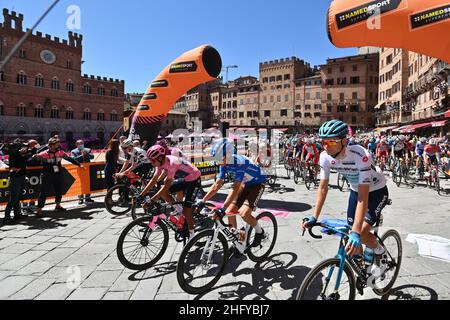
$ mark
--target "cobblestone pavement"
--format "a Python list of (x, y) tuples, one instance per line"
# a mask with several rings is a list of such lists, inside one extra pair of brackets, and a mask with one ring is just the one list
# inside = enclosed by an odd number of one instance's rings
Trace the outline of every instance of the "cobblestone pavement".
[[(308, 271), (321, 260), (334, 256), (338, 245), (337, 238), (331, 237), (316, 241), (308, 236), (302, 237), (298, 224), (303, 217), (311, 214), (316, 192), (306, 190), (304, 185), (295, 185), (292, 180), (281, 178), (275, 190), (267, 190), (260, 204), (261, 208), (284, 210), (291, 213), (286, 217), (278, 217), (279, 236), (270, 260), (256, 265), (245, 257), (231, 260), (227, 266), (224, 275), (211, 291), (201, 296), (187, 295), (178, 285), (175, 272), (178, 257), (182, 248), (172, 237), (165, 255), (155, 267), (143, 272), (136, 272), (125, 269), (120, 263), (116, 254), (117, 239), (122, 230), (132, 219), (128, 216), (116, 217), (108, 214), (101, 203), (88, 207), (73, 205), (72, 209), (66, 213), (47, 212), (44, 219), (38, 220), (33, 217), (14, 225), (3, 226), (0, 230), (0, 299), (93, 299), (137, 299), (142, 300), (165, 299), (245, 299), (292, 299)], [(438, 235), (450, 239), (450, 195), (439, 196), (433, 191), (420, 186), (413, 189), (408, 186), (397, 187), (389, 182), (390, 194), (394, 204), (384, 210), (384, 226), (381, 232), (392, 228), (400, 232), (403, 242), (403, 259), (402, 268), (393, 292), (383, 299), (450, 299), (450, 263), (418, 256), (418, 247), (405, 241), (409, 233)], [(326, 217), (345, 218), (348, 195), (332, 187), (324, 211)], [(379, 299), (367, 289), (365, 295), (357, 299)]]

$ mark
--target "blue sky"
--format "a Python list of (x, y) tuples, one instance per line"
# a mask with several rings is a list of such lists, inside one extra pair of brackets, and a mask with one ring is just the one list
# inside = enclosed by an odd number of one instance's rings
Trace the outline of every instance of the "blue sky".
[[(296, 56), (314, 65), (323, 64), (327, 58), (356, 54), (356, 49), (337, 49), (328, 40), (325, 29), (325, 19), (330, 0), (279, 0), (275, 1), (239, 0), (213, 1), (201, 0), (61, 0), (58, 4), (36, 30), (66, 39), (69, 30), (66, 25), (69, 15), (66, 11), (69, 6), (78, 5), (81, 11), (81, 29), (73, 31), (83, 34), (83, 73), (122, 79), (126, 81), (126, 92), (143, 92), (163, 68), (182, 53), (203, 44), (210, 44), (220, 52), (224, 65), (238, 65), (240, 69), (231, 69), (229, 75), (230, 79), (246, 75), (259, 76), (259, 62)], [(25, 15), (24, 28), (30, 28), (54, 0), (2, 0), (0, 6)]]

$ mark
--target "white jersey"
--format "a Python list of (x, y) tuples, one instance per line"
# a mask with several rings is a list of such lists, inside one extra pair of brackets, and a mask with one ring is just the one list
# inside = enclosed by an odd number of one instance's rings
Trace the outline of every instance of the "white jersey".
[(404, 150), (405, 146), (404, 142), (400, 142), (402, 141), (394, 143), (393, 148), (394, 146), (394, 151), (398, 151), (396, 152), (403, 150)]
[(139, 166), (143, 164), (149, 164), (151, 163), (147, 156), (147, 154), (143, 149), (135, 147), (130, 155), (128, 155), (127, 159), (130, 161), (131, 165), (137, 164), (135, 165)]
[(358, 145), (353, 145), (346, 148), (346, 153), (344, 158), (339, 160), (333, 158), (325, 152), (322, 152), (320, 157), (321, 175), (321, 180), (329, 180), (331, 170), (334, 170), (344, 176), (350, 184), (353, 191), (358, 192), (358, 185), (370, 185), (370, 192), (380, 190), (386, 186), (386, 179), (383, 173), (377, 171), (372, 162), (372, 158), (368, 150)]

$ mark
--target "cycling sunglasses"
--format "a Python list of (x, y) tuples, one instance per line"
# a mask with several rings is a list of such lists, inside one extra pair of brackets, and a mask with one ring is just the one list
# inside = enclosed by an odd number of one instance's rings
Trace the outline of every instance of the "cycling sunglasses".
[(340, 140), (324, 140), (322, 141), (322, 145), (330, 147), (334, 147), (335, 146), (342, 142), (343, 139), (338, 139)]

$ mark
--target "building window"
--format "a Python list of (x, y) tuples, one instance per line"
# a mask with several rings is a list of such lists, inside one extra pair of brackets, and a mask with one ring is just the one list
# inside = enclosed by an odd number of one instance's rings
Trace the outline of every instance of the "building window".
[(92, 88), (89, 84), (85, 84), (83, 87), (83, 93), (91, 95), (89, 94), (92, 94)]
[(17, 78), (17, 83), (20, 85), (27, 85), (27, 75), (22, 71), (18, 73)]
[(247, 111), (247, 118), (251, 118), (252, 116), (252, 112), (251, 111)]
[(282, 81), (283, 79), (284, 78), (280, 75), (276, 77), (276, 81), (279, 82), (277, 81)]
[(295, 118), (302, 118), (302, 116), (301, 112), (295, 112), (294, 115)]
[(305, 113), (304, 116), (306, 118), (312, 118), (312, 114), (310, 113)]
[(280, 115), (283, 117), (287, 117), (288, 115), (288, 110), (281, 110)]
[(113, 110), (111, 114), (111, 121), (113, 121), (117, 122), (118, 120), (118, 116), (117, 111)]
[(311, 95), (308, 91), (305, 96), (306, 96), (306, 100), (310, 100), (311, 99)]
[(352, 98), (353, 100), (357, 100), (358, 98), (358, 93), (357, 92), (353, 92), (352, 94)]
[(350, 112), (359, 112), (359, 105), (353, 105), (351, 106), (350, 107)]
[(26, 51), (22, 48), (19, 53), (20, 58), (26, 59)]
[(348, 78), (337, 78), (337, 84), (340, 85), (346, 85), (346, 79)]
[(54, 119), (58, 119), (59, 117), (59, 110), (57, 106), (53, 106), (51, 110), (51, 118)]
[(105, 88), (101, 86), (101, 88), (100, 86), (97, 90), (97, 94), (101, 96), (105, 96)]
[(35, 85), (36, 87), (40, 87), (43, 88), (44, 86), (44, 80), (43, 76), (39, 74), (39, 75), (36, 76), (35, 81)]
[(74, 90), (74, 85), (72, 81), (70, 81), (66, 83), (66, 91), (71, 92), (75, 91)]
[(327, 111), (328, 113), (332, 113), (332, 106), (328, 105), (327, 107)]
[(284, 74), (284, 80), (290, 80), (291, 76), (290, 78), (290, 74), (286, 74), (285, 76)]
[(274, 101), (274, 96), (270, 96), (270, 102), (273, 103)]
[(340, 72), (343, 73), (345, 72), (345, 66), (341, 66), (340, 68)]
[(281, 96), (277, 96), (277, 102), (281, 102)]
[(327, 70), (328, 74), (331, 74), (332, 72), (332, 68), (328, 68)]
[(53, 88), (51, 89), (58, 90), (60, 89), (60, 83), (58, 79), (56, 78), (55, 77), (52, 81), (51, 87)]
[(326, 85), (333, 86), (334, 84), (334, 79), (326, 79)]
[(0, 71), (0, 81), (5, 81), (5, 76), (3, 71)]
[(315, 104), (314, 106), (314, 110), (321, 110), (322, 107), (321, 104)]
[(66, 63), (66, 68), (68, 69), (72, 69), (72, 62), (69, 60), (67, 60)]
[(100, 110), (97, 115), (97, 120), (100, 121), (105, 121), (105, 114), (103, 110)]
[(44, 116), (44, 108), (40, 105), (39, 105), (35, 107), (35, 118), (43, 118)]
[(289, 95), (285, 95), (285, 102), (288, 102), (289, 100)]
[(4, 106), (1, 102), (0, 104), (0, 116), (3, 116), (4, 114)]
[(350, 82), (352, 84), (359, 84), (360, 82), (360, 77), (351, 77)]
[(234, 109), (237, 108), (237, 100), (234, 100), (232, 104)]
[(316, 99), (321, 99), (321, 93), (320, 92), (316, 92)]
[(264, 116), (267, 117), (271, 117), (271, 111), (264, 111)]
[(244, 118), (244, 112), (239, 112), (239, 118)]
[[(353, 65), (353, 72), (354, 72), (358, 71), (358, 65)], [(369, 66), (372, 67), (372, 66), (373, 65)]]
[(26, 108), (24, 104), (22, 102), (17, 108), (17, 114), (15, 114), (19, 117), (26, 117)]
[(85, 109), (83, 113), (83, 120), (90, 121), (91, 119), (91, 113), (89, 109)]
[(315, 113), (314, 114), (314, 118), (320, 118), (321, 117), (321, 113), (319, 112)]
[(339, 101), (342, 102), (345, 100), (345, 94), (344, 93), (340, 93)]
[(65, 117), (67, 120), (73, 120), (74, 118), (74, 113), (72, 108), (70, 107), (69, 106), (66, 110)]
[(311, 105), (305, 105), (305, 110), (311, 110)]
[(327, 94), (327, 101), (331, 101), (332, 99), (332, 94)]
[(263, 83), (268, 83), (268, 78), (266, 77), (263, 78)]
[(115, 88), (114, 87), (111, 91), (111, 96), (116, 97), (118, 97), (118, 90)]

